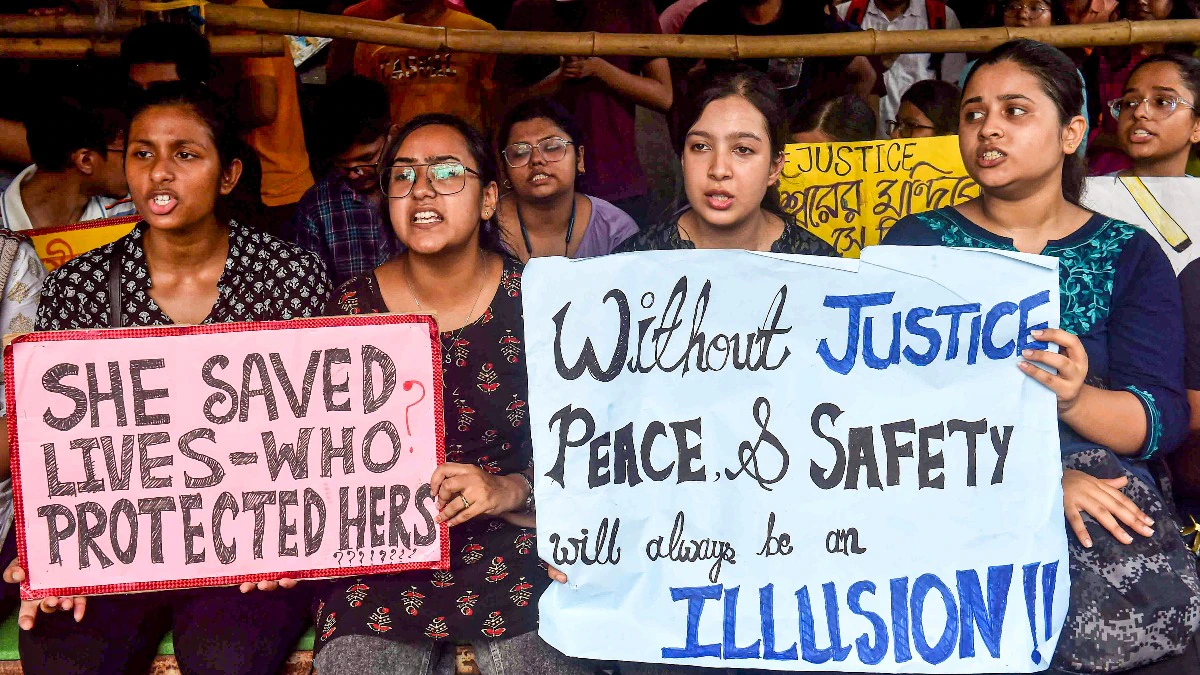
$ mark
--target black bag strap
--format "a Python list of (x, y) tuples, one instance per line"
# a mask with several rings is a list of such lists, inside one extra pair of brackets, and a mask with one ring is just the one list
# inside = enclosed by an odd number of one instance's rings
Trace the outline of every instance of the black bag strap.
[(110, 328), (124, 328), (124, 319), (121, 307), (121, 269), (123, 265), (123, 254), (122, 241), (118, 241), (114, 247), (114, 256), (111, 260), (108, 272), (109, 319), (108, 323)]

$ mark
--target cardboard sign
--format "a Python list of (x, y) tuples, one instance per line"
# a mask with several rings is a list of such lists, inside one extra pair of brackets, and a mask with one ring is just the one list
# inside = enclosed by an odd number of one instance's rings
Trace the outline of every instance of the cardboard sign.
[(436, 466), (444, 461), (440, 353), (436, 324), (429, 316), (392, 315), (275, 322), (29, 333), (16, 338), (4, 353), (19, 559), (27, 574), (22, 597), (110, 593), (222, 585), (282, 577), (316, 578), (448, 567), (448, 531), (434, 523), (436, 508), (428, 483)]
[(959, 151), (957, 135), (928, 138), (829, 144), (794, 144), (786, 147), (780, 190), (783, 210), (795, 216), (799, 224), (831, 244), (844, 257), (857, 258), (866, 246), (878, 244), (893, 224), (910, 214), (958, 204), (980, 195), (978, 187), (967, 174)]
[(17, 233), (29, 238), (47, 271), (53, 271), (77, 256), (115, 241), (128, 234), (141, 218), (135, 215), (81, 222), (58, 227), (24, 231)]
[(1070, 585), (1055, 396), (1015, 366), (1034, 329), (1059, 325), (1057, 259), (1022, 254), (926, 247), (872, 246), (857, 260), (720, 251), (675, 251), (617, 255), (583, 261), (542, 257), (529, 263), (523, 281), (540, 557), (568, 573), (569, 584), (553, 584), (540, 600), (540, 637), (570, 656), (744, 669), (932, 673), (1032, 672), (1047, 668), (1067, 611)]
[(1157, 241), (1171, 262), (1177, 275), (1200, 255), (1200, 220), (1193, 215), (1200, 196), (1200, 181), (1193, 177), (1151, 177), (1147, 178), (1105, 176), (1087, 178), (1082, 204), (1086, 208), (1143, 228)]

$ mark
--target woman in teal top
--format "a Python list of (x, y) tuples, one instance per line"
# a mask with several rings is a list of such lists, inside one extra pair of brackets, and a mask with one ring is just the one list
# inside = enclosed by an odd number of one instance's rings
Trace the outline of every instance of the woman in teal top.
[[(1079, 207), (1085, 171), (1083, 160), (1076, 152), (1085, 135), (1086, 123), (1080, 113), (1082, 92), (1069, 58), (1051, 46), (1025, 40), (1006, 43), (979, 60), (968, 76), (961, 106), (960, 149), (969, 174), (981, 186), (981, 196), (962, 205), (910, 216), (895, 224), (883, 243), (988, 248), (1056, 256), (1060, 262), (1061, 329), (1034, 331), (1034, 339), (1058, 345), (1060, 352), (1024, 350), (1021, 370), (1056, 393), (1064, 466), (1090, 469), (1090, 473), (1069, 468), (1062, 475), (1066, 516), (1080, 544), (1070, 546), (1073, 559), (1080, 559), (1106, 528), (1121, 544), (1134, 544), (1134, 537), (1152, 537), (1165, 548), (1182, 543), (1164, 519), (1157, 534), (1149, 517), (1122, 491), (1128, 484), (1156, 486), (1145, 461), (1175, 448), (1187, 434), (1188, 409), (1183, 386), (1183, 333), (1180, 296), (1169, 261), (1153, 239), (1141, 229)], [(1075, 588), (1064, 636), (1078, 634), (1103, 620), (1091, 603), (1075, 603)], [(1091, 469), (1113, 457), (1138, 481), (1131, 484), (1126, 476)], [(1161, 672), (1186, 673), (1197, 666), (1193, 649), (1189, 659)], [(1094, 654), (1075, 653), (1066, 656), (1074, 668)], [(1151, 499), (1161, 503), (1161, 495), (1136, 492)], [(1090, 533), (1083, 514), (1095, 519)], [(1035, 363), (1055, 369), (1056, 373), (1036, 368)], [(1061, 666), (1062, 648), (1053, 665)], [(1146, 667), (1162, 668), (1169, 660)]]

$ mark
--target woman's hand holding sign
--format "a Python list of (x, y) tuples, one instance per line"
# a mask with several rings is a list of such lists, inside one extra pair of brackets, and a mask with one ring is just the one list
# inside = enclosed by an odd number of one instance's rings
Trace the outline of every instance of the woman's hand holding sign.
[[(1077, 336), (1067, 331), (1059, 329), (1044, 329), (1030, 332), (1034, 338), (1059, 345), (1060, 352), (1056, 353), (1045, 350), (1026, 349), (1022, 351), (1022, 356), (1027, 360), (1018, 362), (1019, 367), (1028, 375), (1048, 388), (1055, 393), (1058, 401), (1059, 416), (1069, 423), (1066, 417), (1080, 399), (1085, 386), (1084, 382), (1088, 372), (1088, 357), (1085, 349)], [(1052, 373), (1033, 364), (1040, 363), (1055, 369), (1058, 373)]]
[(527, 481), (518, 474), (494, 475), (473, 464), (444, 463), (435, 470), (431, 479), (431, 491), (437, 498), (438, 513), (437, 521), (446, 523), (452, 527), (481, 515), (500, 516), (523, 509), (529, 493)]
[[(73, 611), (74, 620), (78, 623), (83, 619), (86, 609), (87, 598), (83, 596), (68, 596), (62, 597), (51, 596), (38, 600), (22, 600), (18, 615), (18, 625), (23, 630), (33, 630), (39, 609), (46, 614), (58, 611)], [(6, 583), (20, 584), (25, 580), (25, 572), (20, 566), (19, 559), (13, 559), (4, 571), (3, 578)]]

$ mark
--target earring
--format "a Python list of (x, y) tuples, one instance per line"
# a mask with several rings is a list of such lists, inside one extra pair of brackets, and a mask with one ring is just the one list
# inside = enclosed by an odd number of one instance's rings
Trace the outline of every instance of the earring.
[(483, 212), (483, 215), (484, 219), (490, 219), (494, 213), (490, 210)]
[(513, 186), (510, 179), (505, 179), (503, 182), (503, 186), (508, 189), (511, 189)]

